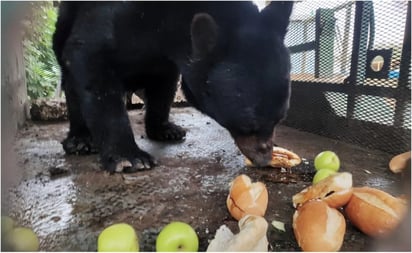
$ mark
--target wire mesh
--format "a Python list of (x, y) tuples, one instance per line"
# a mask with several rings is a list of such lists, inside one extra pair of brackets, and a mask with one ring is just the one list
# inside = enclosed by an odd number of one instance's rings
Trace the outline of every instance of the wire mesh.
[(408, 1), (377, 1), (359, 2), (337, 1), (303, 1), (297, 3), (292, 14), (289, 30), (285, 42), (291, 52), (292, 72), (291, 70), (292, 88), (291, 106), (285, 124), (303, 130), (350, 142), (374, 149), (379, 149), (395, 154), (410, 149), (411, 114), (410, 42), (410, 28), (404, 26), (411, 20), (408, 13)]
[[(291, 54), (292, 68), (292, 79), (296, 80), (313, 81), (324, 81), (341, 83), (350, 70), (350, 59), (351, 51), (350, 42), (353, 36), (354, 12), (354, 3), (346, 1), (304, 1), (296, 4), (292, 15), (288, 33), (285, 39), (286, 45), (290, 47), (304, 44), (313, 46), (299, 52)], [(317, 47), (322, 47), (322, 53), (317, 57)], [(316, 62), (320, 61), (320, 70), (317, 70)], [(320, 75), (316, 76), (316, 71), (320, 71)], [(320, 34), (319, 30), (323, 30)]]

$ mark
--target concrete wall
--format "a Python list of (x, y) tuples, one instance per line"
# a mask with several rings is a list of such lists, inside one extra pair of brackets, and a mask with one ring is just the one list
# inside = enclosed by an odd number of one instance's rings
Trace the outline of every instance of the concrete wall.
[(16, 155), (13, 147), (18, 128), (24, 123), (25, 119), (27, 103), (27, 93), (22, 42), (21, 22), (22, 17), (27, 9), (27, 3), (21, 2), (1, 2), (2, 21), (1, 24), (1, 102), (1, 179), (2, 201), (5, 191), (11, 186), (19, 181), (22, 175), (21, 170), (16, 162)]

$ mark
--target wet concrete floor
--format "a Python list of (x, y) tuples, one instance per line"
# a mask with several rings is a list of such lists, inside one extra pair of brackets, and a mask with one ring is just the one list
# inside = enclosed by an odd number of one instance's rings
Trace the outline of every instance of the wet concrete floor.
[[(213, 239), (215, 232), (223, 223), (237, 233), (237, 223), (228, 212), (226, 206), (229, 182), (242, 172), (266, 184), (269, 194), (269, 204), (265, 217), (269, 223), (273, 220), (285, 222), (286, 232), (279, 231), (269, 226), (268, 237), (271, 251), (299, 251), (292, 229), (292, 217), (294, 210), (291, 200), (292, 196), (310, 184), (314, 173), (313, 160), (316, 154), (324, 150), (334, 150), (340, 157), (343, 171), (352, 172), (355, 186), (369, 186), (379, 188), (395, 195), (402, 193), (399, 175), (392, 174), (388, 169), (388, 162), (392, 156), (381, 151), (371, 150), (303, 132), (284, 126), (278, 127), (276, 143), (295, 152), (304, 158), (304, 162), (290, 171), (272, 168), (259, 169), (245, 167), (244, 160), (227, 131), (210, 119), (190, 107), (172, 109), (171, 119), (188, 130), (186, 141), (175, 144), (165, 144), (148, 140), (143, 130), (143, 110), (134, 110), (129, 112), (138, 145), (156, 157), (160, 165), (152, 170), (131, 174), (118, 174), (110, 175), (101, 170), (97, 155), (87, 156), (66, 156), (60, 144), (68, 130), (68, 122), (56, 123), (29, 123), (19, 132), (16, 147), (18, 166), (23, 174), (23, 179), (17, 186), (7, 189), (2, 200), (2, 214), (8, 214), (21, 225), (31, 227), (40, 238), (42, 251), (96, 251), (98, 234), (107, 226), (119, 222), (130, 223), (138, 233), (141, 251), (154, 251), (156, 237), (161, 228), (168, 223), (175, 220), (187, 222), (196, 230), (200, 239), (200, 251), (206, 250), (209, 240)], [(364, 251), (376, 249), (374, 242), (348, 223), (345, 239), (341, 251)]]

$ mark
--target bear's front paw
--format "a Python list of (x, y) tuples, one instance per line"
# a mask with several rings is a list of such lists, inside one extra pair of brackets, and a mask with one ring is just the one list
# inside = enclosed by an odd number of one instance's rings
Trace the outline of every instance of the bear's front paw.
[(72, 136), (68, 137), (64, 140), (61, 143), (65, 152), (68, 154), (85, 155), (98, 153), (98, 150), (94, 144), (91, 137), (89, 136), (77, 137), (79, 136)]
[(165, 123), (160, 126), (146, 126), (146, 132), (148, 137), (153, 140), (162, 141), (180, 141), (184, 139), (186, 135), (186, 131), (182, 127), (178, 126), (173, 123), (169, 122)]
[(155, 159), (150, 155), (142, 150), (138, 150), (132, 155), (123, 156), (121, 155), (108, 155), (102, 156), (102, 160), (103, 168), (111, 173), (116, 173), (114, 172), (122, 173), (120, 172), (127, 173), (132, 173), (140, 171), (151, 169), (158, 164)]

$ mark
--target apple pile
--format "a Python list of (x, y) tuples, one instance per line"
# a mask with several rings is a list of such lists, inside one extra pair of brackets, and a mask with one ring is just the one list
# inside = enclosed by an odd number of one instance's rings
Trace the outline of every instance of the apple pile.
[(315, 157), (314, 161), (314, 165), (316, 172), (315, 177), (314, 175), (313, 182), (314, 184), (329, 176), (334, 174), (339, 171), (340, 167), (340, 160), (336, 153), (332, 151), (327, 150), (320, 153)]
[(13, 219), (7, 216), (1, 216), (1, 247), (2, 251), (39, 251), (39, 240), (37, 236), (32, 229), (24, 227), (17, 227)]

